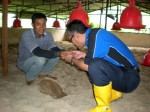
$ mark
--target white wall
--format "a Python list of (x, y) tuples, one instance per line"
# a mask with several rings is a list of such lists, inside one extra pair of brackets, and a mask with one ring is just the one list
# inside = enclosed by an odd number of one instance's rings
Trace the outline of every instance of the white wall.
[[(129, 46), (132, 47), (143, 47), (150, 48), (150, 34), (141, 34), (129, 33), (125, 33), (117, 32), (113, 31), (112, 33), (119, 37), (119, 38)], [(18, 28), (8, 28), (8, 43), (11, 44), (18, 44), (19, 42), (19, 40), (22, 34), (25, 30), (26, 30), (28, 29)], [(46, 29), (51, 32), (53, 36), (55, 41), (59, 41), (66, 40), (65, 37), (65, 30), (63, 29)], [(1, 44), (1, 33), (2, 33), (0, 28), (0, 46)]]

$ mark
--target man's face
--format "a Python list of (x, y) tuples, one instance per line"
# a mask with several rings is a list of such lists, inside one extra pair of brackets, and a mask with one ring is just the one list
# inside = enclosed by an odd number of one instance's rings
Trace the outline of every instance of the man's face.
[(79, 49), (82, 49), (84, 46), (85, 41), (85, 37), (84, 36), (86, 35), (83, 34), (75, 33), (71, 35), (68, 35), (68, 38), (69, 42), (70, 42)]
[(46, 20), (43, 18), (39, 19), (35, 19), (34, 23), (32, 23), (33, 29), (34, 27), (35, 34), (37, 37), (41, 37), (41, 35), (43, 35), (46, 28)]

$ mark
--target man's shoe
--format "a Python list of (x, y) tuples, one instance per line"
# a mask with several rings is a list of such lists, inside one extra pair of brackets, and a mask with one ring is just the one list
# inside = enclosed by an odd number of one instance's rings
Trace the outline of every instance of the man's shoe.
[(48, 76), (43, 77), (46, 78), (50, 78), (56, 80), (57, 80), (57, 77), (55, 77), (47, 75)]
[(42, 71), (42, 73), (41, 71), (38, 75), (38, 78), (51, 78), (55, 80), (57, 80), (57, 77), (54, 77), (49, 75)]
[(31, 85), (34, 81), (35, 80), (29, 80), (31, 81), (26, 81), (27, 85)]

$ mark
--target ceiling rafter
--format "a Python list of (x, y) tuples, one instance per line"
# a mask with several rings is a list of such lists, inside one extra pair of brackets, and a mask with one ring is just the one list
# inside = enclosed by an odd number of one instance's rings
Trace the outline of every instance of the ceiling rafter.
[[(37, 12), (41, 12), (45, 13), (48, 17), (55, 17), (57, 12), (57, 17), (60, 18), (62, 18), (62, 14), (63, 15), (67, 15), (63, 17), (64, 18), (68, 18), (69, 15), (72, 10), (76, 8), (77, 2), (80, 0), (31, 0), (12, 0), (12, 2), (10, 5), (9, 3), (8, 12), (16, 14), (16, 9), (18, 9), (18, 13), (20, 13), (20, 17), (23, 18), (29, 18), (31, 17), (33, 13)], [(93, 11), (103, 9), (101, 8), (106, 8), (106, 1), (108, 0), (81, 0), (83, 9), (85, 9), (88, 13)], [(148, 0), (135, 0), (136, 2), (136, 6), (141, 10), (150, 14), (150, 1)], [(108, 7), (114, 6), (118, 4), (122, 4), (120, 5), (127, 7), (129, 3), (129, 0), (109, 0), (109, 5)], [(2, 13), (2, 7), (0, 4), (0, 10)]]

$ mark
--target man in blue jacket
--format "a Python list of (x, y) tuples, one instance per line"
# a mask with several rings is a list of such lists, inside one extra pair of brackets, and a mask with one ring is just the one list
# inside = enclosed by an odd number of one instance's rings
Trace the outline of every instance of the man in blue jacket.
[(131, 92), (137, 88), (140, 82), (140, 78), (138, 64), (134, 57), (126, 45), (117, 37), (113, 34), (109, 32), (104, 29), (100, 28), (91, 29), (89, 25), (88, 24), (88, 17), (86, 13), (86, 12), (80, 10), (76, 10), (71, 13), (69, 20), (67, 24), (67, 30), (66, 30), (68, 37), (67, 37), (69, 41), (73, 43), (78, 49), (82, 49), (85, 45), (87, 48), (87, 52), (76, 51), (72, 51), (72, 54), (69, 54), (61, 58), (63, 59), (67, 62), (78, 67), (80, 69), (84, 71), (88, 72), (93, 88), (95, 99), (97, 103), (97, 106), (93, 109), (89, 111), (91, 112), (112, 112), (111, 105), (110, 107), (110, 102), (119, 98), (122, 96), (122, 92), (127, 93)]

